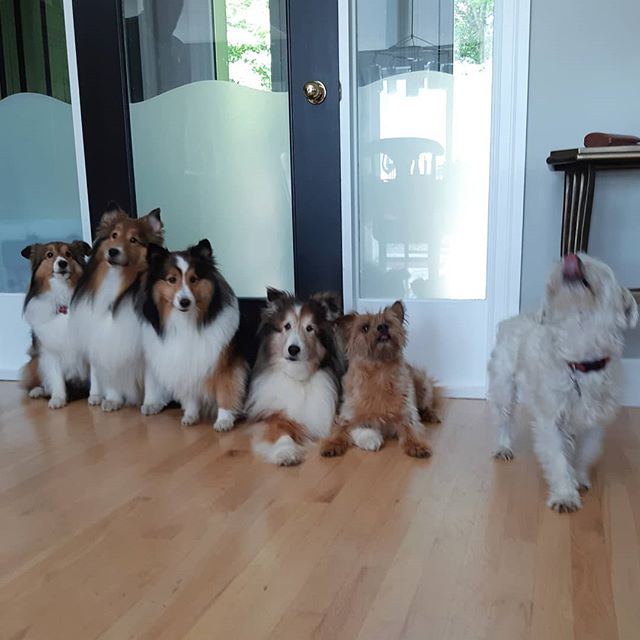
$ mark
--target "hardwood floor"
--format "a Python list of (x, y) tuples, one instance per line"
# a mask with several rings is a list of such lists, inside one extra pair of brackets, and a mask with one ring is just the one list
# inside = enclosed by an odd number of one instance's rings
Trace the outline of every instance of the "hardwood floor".
[(175, 409), (149, 419), (132, 410), (108, 415), (79, 401), (60, 411), (48, 410), (44, 401), (24, 401), (15, 384), (1, 383), (0, 388), (0, 638), (6, 639), (69, 640), (181, 639), (238, 640), (323, 638), (371, 640), (422, 639), (636, 640), (640, 635), (640, 410), (623, 410), (607, 436), (604, 455), (581, 513), (558, 516), (544, 505), (544, 485), (532, 454), (529, 432), (520, 428), (515, 462), (501, 464), (490, 459), (493, 440), (485, 402), (450, 401), (443, 426), (432, 429), (433, 458), (428, 461), (409, 460), (394, 443), (375, 455), (351, 449), (345, 457), (326, 461), (313, 452), (302, 466), (285, 470), (267, 465), (252, 456), (247, 428), (218, 436), (207, 425), (183, 429)]

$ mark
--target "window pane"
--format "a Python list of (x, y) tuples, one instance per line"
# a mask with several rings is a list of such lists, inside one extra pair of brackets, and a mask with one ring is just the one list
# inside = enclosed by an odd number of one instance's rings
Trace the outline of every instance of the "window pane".
[(0, 2), (0, 113), (0, 293), (26, 292), (30, 277), (30, 264), (19, 253), (26, 245), (38, 242), (67, 241), (82, 237), (72, 112), (70, 97), (62, 0), (23, 0), (19, 2)]
[(485, 293), (491, 106), (491, 68), (493, 0), (401, 0), (395, 3), (357, 0), (357, 112), (360, 290), (362, 298), (433, 298), (484, 299)]

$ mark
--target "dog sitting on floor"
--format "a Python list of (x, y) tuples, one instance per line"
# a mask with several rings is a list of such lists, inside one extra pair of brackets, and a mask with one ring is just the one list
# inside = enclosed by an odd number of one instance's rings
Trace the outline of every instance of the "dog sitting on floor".
[(85, 257), (90, 253), (91, 247), (83, 241), (74, 241), (69, 243), (59, 242), (29, 245), (22, 250), (21, 255), (31, 261), (32, 276), (24, 304), (24, 316), (32, 331), (32, 344), (29, 352), (30, 360), (22, 370), (22, 385), (31, 398), (49, 397), (49, 407), (55, 409), (66, 406), (69, 394), (88, 387), (88, 369), (69, 326), (69, 307), (72, 295), (85, 267)]
[(134, 308), (135, 297), (147, 268), (146, 254), (149, 243), (161, 244), (163, 240), (163, 226), (158, 208), (138, 219), (130, 217), (114, 203), (110, 203), (100, 219), (90, 260), (72, 298), (70, 319), (73, 330), (90, 365), (90, 405), (100, 405), (105, 412), (120, 410), (124, 405), (140, 405), (144, 371), (141, 332), (142, 324)]
[(365, 450), (376, 451), (381, 448), (385, 439), (398, 437), (406, 455), (422, 458), (431, 456), (431, 449), (425, 438), (425, 429), (421, 421), (440, 422), (438, 412), (442, 393), (431, 378), (405, 361), (404, 348), (406, 344), (405, 309), (401, 300), (375, 314), (350, 314), (338, 320), (345, 337), (348, 368), (343, 380), (343, 402), (331, 437), (322, 444), (321, 455), (328, 457), (342, 455), (352, 443)]
[(267, 292), (268, 304), (263, 313), (259, 331), (260, 345), (257, 359), (252, 375), (246, 410), (249, 421), (262, 423), (263, 430), (255, 445), (255, 450), (269, 462), (283, 466), (299, 464), (305, 457), (305, 444), (329, 436), (339, 400), (342, 362), (338, 352), (332, 320), (339, 314), (339, 303), (336, 297), (326, 293), (315, 296), (304, 302), (285, 292), (269, 288)]
[(232, 428), (242, 408), (246, 389), (247, 365), (238, 348), (239, 309), (237, 297), (216, 266), (210, 242), (205, 239), (183, 251), (174, 252), (150, 243), (147, 253), (149, 268), (138, 302), (138, 309), (143, 325), (142, 333), (145, 361), (145, 384), (144, 401), (141, 410), (144, 415), (157, 414), (172, 400), (180, 401), (183, 411), (182, 425), (194, 425), (204, 414), (216, 413), (215, 430), (226, 431)]
[(549, 487), (548, 506), (559, 512), (570, 512), (581, 508), (580, 490), (590, 489), (589, 470), (600, 454), (604, 427), (614, 419), (620, 400), (620, 363), (623, 347), (623, 331), (636, 326), (638, 319), (637, 305), (630, 291), (619, 285), (613, 272), (606, 264), (582, 254), (569, 254), (554, 266), (547, 281), (542, 310), (536, 315), (521, 315), (505, 321), (499, 326), (496, 344), (489, 362), (489, 398), (494, 405), (499, 431), (496, 459), (512, 460), (512, 432), (515, 405), (518, 397), (529, 406), (533, 414), (533, 429), (535, 449)]

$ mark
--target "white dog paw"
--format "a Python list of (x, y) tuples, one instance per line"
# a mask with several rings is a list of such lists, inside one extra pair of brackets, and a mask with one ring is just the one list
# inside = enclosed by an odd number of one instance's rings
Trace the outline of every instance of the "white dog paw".
[(291, 441), (276, 443), (271, 453), (270, 461), (279, 466), (294, 466), (300, 464), (304, 459), (304, 448), (289, 439)]
[(101, 407), (104, 412), (112, 412), (120, 410), (124, 406), (124, 402), (122, 400), (104, 399), (101, 404)]
[(558, 513), (569, 513), (574, 512), (580, 509), (582, 505), (582, 502), (578, 491), (574, 491), (566, 494), (551, 494), (546, 504), (552, 509)]
[(494, 453), (494, 458), (498, 460), (507, 461), (513, 460), (514, 456), (513, 450), (508, 447), (501, 447)]
[(160, 403), (149, 403), (141, 405), (141, 414), (147, 416), (159, 414), (164, 408), (164, 405)]
[(196, 424), (199, 420), (199, 415), (190, 413), (184, 413), (181, 419), (181, 424), (184, 426), (192, 426)]
[(383, 438), (379, 432), (370, 428), (363, 428), (359, 427), (351, 430), (351, 437), (355, 445), (360, 448), (367, 451), (378, 451), (381, 447), (383, 443)]
[(46, 394), (44, 389), (42, 386), (38, 386), (33, 388), (29, 391), (28, 396), (33, 399), (37, 399), (45, 397)]
[(219, 415), (214, 424), (213, 429), (218, 432), (225, 432), (230, 430), (234, 427), (235, 421), (235, 417), (232, 415)]
[(91, 406), (100, 406), (103, 400), (102, 396), (95, 394), (93, 394), (88, 397), (88, 405)]
[(67, 403), (66, 397), (58, 396), (52, 396), (47, 404), (50, 409), (58, 409), (64, 407)]

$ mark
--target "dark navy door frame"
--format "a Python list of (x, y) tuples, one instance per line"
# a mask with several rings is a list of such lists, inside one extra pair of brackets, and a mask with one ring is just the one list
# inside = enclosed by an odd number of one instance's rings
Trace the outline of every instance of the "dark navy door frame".
[[(294, 274), (296, 293), (303, 297), (320, 290), (330, 290), (342, 294), (342, 252), (341, 229), (338, 46), (338, 0), (286, 0), (291, 155)], [(94, 231), (106, 202), (114, 199), (133, 215), (137, 215), (130, 129), (122, 0), (73, 0), (76, 46), (87, 180), (91, 221)], [(327, 99), (319, 105), (308, 104), (302, 90), (304, 82), (320, 79), (327, 87)]]

